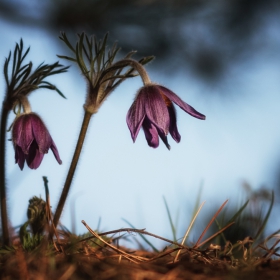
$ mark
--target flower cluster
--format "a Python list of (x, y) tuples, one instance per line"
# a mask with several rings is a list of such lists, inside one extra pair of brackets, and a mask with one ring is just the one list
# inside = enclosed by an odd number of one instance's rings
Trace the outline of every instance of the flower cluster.
[[(80, 69), (87, 83), (87, 92), (84, 107), (85, 112), (83, 122), (69, 169), (53, 220), (53, 226), (57, 226), (69, 191), (92, 115), (96, 114), (101, 106), (110, 94), (124, 81), (135, 76), (140, 76), (144, 85), (139, 90), (132, 105), (127, 114), (126, 121), (134, 143), (142, 126), (148, 145), (156, 149), (159, 145), (159, 137), (163, 142), (169, 150), (170, 148), (167, 138), (168, 132), (176, 142), (180, 142), (181, 137), (178, 131), (175, 104), (187, 113), (196, 118), (204, 120), (205, 116), (186, 103), (172, 91), (163, 86), (151, 82), (144, 65), (152, 60), (153, 56), (144, 57), (137, 61), (131, 58), (135, 53), (135, 51), (130, 52), (123, 58), (115, 63), (115, 58), (119, 49), (115, 44), (107, 51), (107, 34), (102, 41), (98, 41), (93, 37), (89, 37), (83, 33), (78, 35), (80, 40), (74, 45), (70, 43), (65, 33), (62, 33), (60, 38), (70, 49), (72, 56), (59, 55), (58, 57), (76, 63)], [(63, 97), (62, 93), (52, 84), (44, 80), (51, 75), (67, 72), (68, 67), (63, 66), (57, 62), (50, 65), (42, 63), (32, 72), (32, 62), (23, 65), (23, 62), (29, 51), (29, 47), (24, 53), (22, 40), (16, 45), (13, 57), (10, 53), (4, 64), (4, 75), (7, 86), (6, 94), (3, 103), (0, 142), (0, 159), (5, 159), (5, 136), (9, 111), (14, 111), (16, 116), (12, 126), (12, 140), (15, 152), (15, 161), (22, 171), (26, 162), (29, 168), (36, 169), (40, 166), (45, 154), (51, 149), (58, 163), (62, 163), (58, 150), (47, 128), (39, 116), (31, 111), (28, 99), (29, 94), (36, 89), (45, 88), (57, 91)], [(9, 232), (6, 206), (5, 171), (3, 161), (0, 161), (0, 180), (1, 214), (4, 245), (9, 245)], [(44, 221), (41, 225), (41, 219), (45, 219), (45, 213), (39, 210), (45, 205), (37, 201), (32, 201), (31, 213), (34, 217), (29, 217), (30, 223), (34, 221), (33, 232), (40, 232), (44, 231)], [(24, 231), (28, 224), (24, 224)], [(9, 66), (12, 59), (12, 67)]]
[[(134, 101), (127, 114), (126, 121), (134, 143), (142, 126), (146, 139), (149, 146), (155, 148), (159, 147), (159, 137), (169, 150), (170, 148), (167, 138), (168, 132), (178, 144), (181, 139), (177, 126), (176, 112), (174, 103), (187, 113), (196, 118), (204, 120), (205, 116), (186, 103), (173, 92), (165, 87), (151, 82), (151, 81), (143, 65), (153, 59), (153, 56), (144, 58), (139, 61), (131, 59), (134, 52), (127, 54), (125, 58), (114, 63), (114, 59), (119, 49), (115, 45), (106, 53), (106, 48), (107, 34), (102, 41), (98, 42), (83, 33), (79, 36), (79, 40), (76, 47), (72, 46), (68, 40), (65, 33), (62, 33), (60, 39), (65, 42), (74, 54), (74, 57), (62, 56), (58, 57), (76, 62), (79, 66), (82, 73), (85, 77), (88, 84), (88, 91), (84, 108), (90, 115), (95, 114), (108, 96), (119, 84), (128, 78), (134, 77), (138, 75), (142, 78), (144, 85), (138, 92)], [(23, 169), (25, 161), (31, 169), (35, 169), (39, 167), (45, 154), (51, 149), (58, 163), (62, 164), (57, 148), (46, 127), (39, 116), (26, 109), (29, 105), (26, 97), (21, 97), (20, 102), (25, 101), (21, 104), (24, 108), (25, 113), (18, 116), (13, 125), (12, 138), (15, 150), (15, 159), (20, 168)], [(84, 39), (86, 39), (87, 44), (85, 46)], [(128, 67), (131, 67), (126, 71), (123, 70)], [(66, 67), (61, 69), (66, 72)], [(56, 67), (60, 66), (57, 62)]]

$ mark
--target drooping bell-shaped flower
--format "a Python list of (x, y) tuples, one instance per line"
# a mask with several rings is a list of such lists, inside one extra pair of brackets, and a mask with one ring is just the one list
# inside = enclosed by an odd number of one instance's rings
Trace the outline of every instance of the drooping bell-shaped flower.
[(44, 154), (48, 153), (48, 150), (51, 149), (58, 163), (61, 164), (62, 162), (59, 156), (58, 150), (47, 129), (45, 125), (41, 119), (37, 114), (33, 113), (25, 113), (17, 117), (13, 125), (12, 132), (12, 139), (15, 151), (15, 161), (19, 166), (22, 171), (26, 160), (28, 166), (32, 169), (37, 169), (40, 165), (44, 156)]
[(168, 149), (170, 149), (170, 145), (168, 144), (167, 137), (168, 131), (172, 137), (177, 143), (180, 142), (181, 137), (177, 129), (176, 112), (173, 102), (186, 112), (192, 116), (203, 120), (207, 117), (198, 112), (192, 107), (179, 98), (174, 92), (160, 85), (152, 84), (148, 84), (140, 89), (134, 101), (127, 114), (127, 123), (134, 143), (141, 127), (143, 128), (148, 145), (154, 148), (157, 148), (159, 144), (159, 136), (165, 144)]

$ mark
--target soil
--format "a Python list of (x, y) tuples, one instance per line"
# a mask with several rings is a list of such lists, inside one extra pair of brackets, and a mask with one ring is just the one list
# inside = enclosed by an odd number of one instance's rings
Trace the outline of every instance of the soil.
[(129, 254), (136, 256), (144, 261), (127, 260), (123, 255), (110, 251), (90, 250), (68, 254), (64, 252), (56, 253), (52, 255), (42, 254), (42, 250), (31, 252), (27, 252), (19, 249), (12, 253), (1, 255), (0, 274), (0, 279), (4, 280), (17, 279), (32, 279), (36, 280), (57, 279), (62, 280), (71, 279), (75, 280), (84, 279), (115, 279), (119, 280), (132, 279), (142, 280), (157, 279), (163, 279), (167, 280), (176, 279), (193, 279), (197, 280), (210, 279), (227, 279), (231, 280), (238, 279), (242, 280), (275, 279), (280, 279), (280, 260), (264, 259), (257, 259), (246, 261), (231, 262), (228, 260), (222, 260), (208, 255), (204, 252), (194, 257), (193, 252), (182, 252), (180, 259), (174, 263), (175, 252), (165, 255), (152, 253), (144, 251), (137, 251)]

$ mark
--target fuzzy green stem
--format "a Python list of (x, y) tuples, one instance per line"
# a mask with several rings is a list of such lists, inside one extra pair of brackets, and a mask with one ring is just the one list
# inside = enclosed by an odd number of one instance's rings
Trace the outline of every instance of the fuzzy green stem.
[(1, 118), (0, 144), (0, 189), (1, 209), (1, 213), (2, 231), (3, 245), (9, 246), (10, 242), (8, 226), (7, 202), (6, 193), (5, 171), (6, 143), (6, 129), (8, 117), (9, 110), (6, 107), (4, 102), (3, 104)]
[(85, 110), (85, 113), (83, 121), (78, 140), (76, 146), (74, 154), (72, 160), (67, 176), (61, 196), (56, 210), (54, 216), (53, 222), (55, 227), (57, 227), (65, 202), (69, 192), (72, 181), (76, 168), (80, 155), (81, 151), (84, 141), (88, 127), (92, 115), (93, 114)]

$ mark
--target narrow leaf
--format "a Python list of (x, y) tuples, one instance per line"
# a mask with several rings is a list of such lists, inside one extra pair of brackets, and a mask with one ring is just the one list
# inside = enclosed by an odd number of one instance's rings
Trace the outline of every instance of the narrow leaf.
[(255, 242), (261, 234), (265, 228), (266, 225), (271, 213), (273, 207), (274, 201), (274, 191), (272, 191), (272, 196), (270, 205), (267, 213), (265, 217), (261, 226), (253, 239), (254, 241)]
[(8, 58), (5, 59), (4, 68), (4, 74), (7, 86), (8, 87), (9, 87), (9, 83), (8, 72), (8, 67), (10, 60), (11, 55), (11, 51), (10, 50)]
[(77, 61), (76, 59), (69, 56), (63, 55), (57, 55), (59, 54), (55, 55), (60, 58), (69, 60), (74, 62), (78, 62)]
[(74, 48), (69, 41), (67, 37), (65, 32), (61, 32), (61, 36), (59, 36), (59, 40), (60, 39), (67, 45), (69, 49), (73, 51), (75, 54), (75, 50)]
[(22, 57), (21, 59), (21, 63), (23, 61), (29, 52), (30, 51), (30, 47), (28, 47), (26, 51)]
[(45, 84), (45, 86), (43, 85), (38, 87), (41, 88), (47, 88), (53, 90), (54, 90), (61, 96), (66, 99), (67, 99), (63, 94), (57, 87), (50, 83), (45, 81), (42, 81), (41, 84)]
[(171, 228), (173, 236), (173, 241), (176, 242), (176, 230), (173, 222), (171, 216), (168, 205), (164, 196), (163, 197), (164, 201), (168, 216), (169, 221)]
[(235, 221), (240, 215), (246, 207), (248, 205), (249, 201), (248, 199), (243, 205), (234, 215), (228, 222), (228, 224)]

